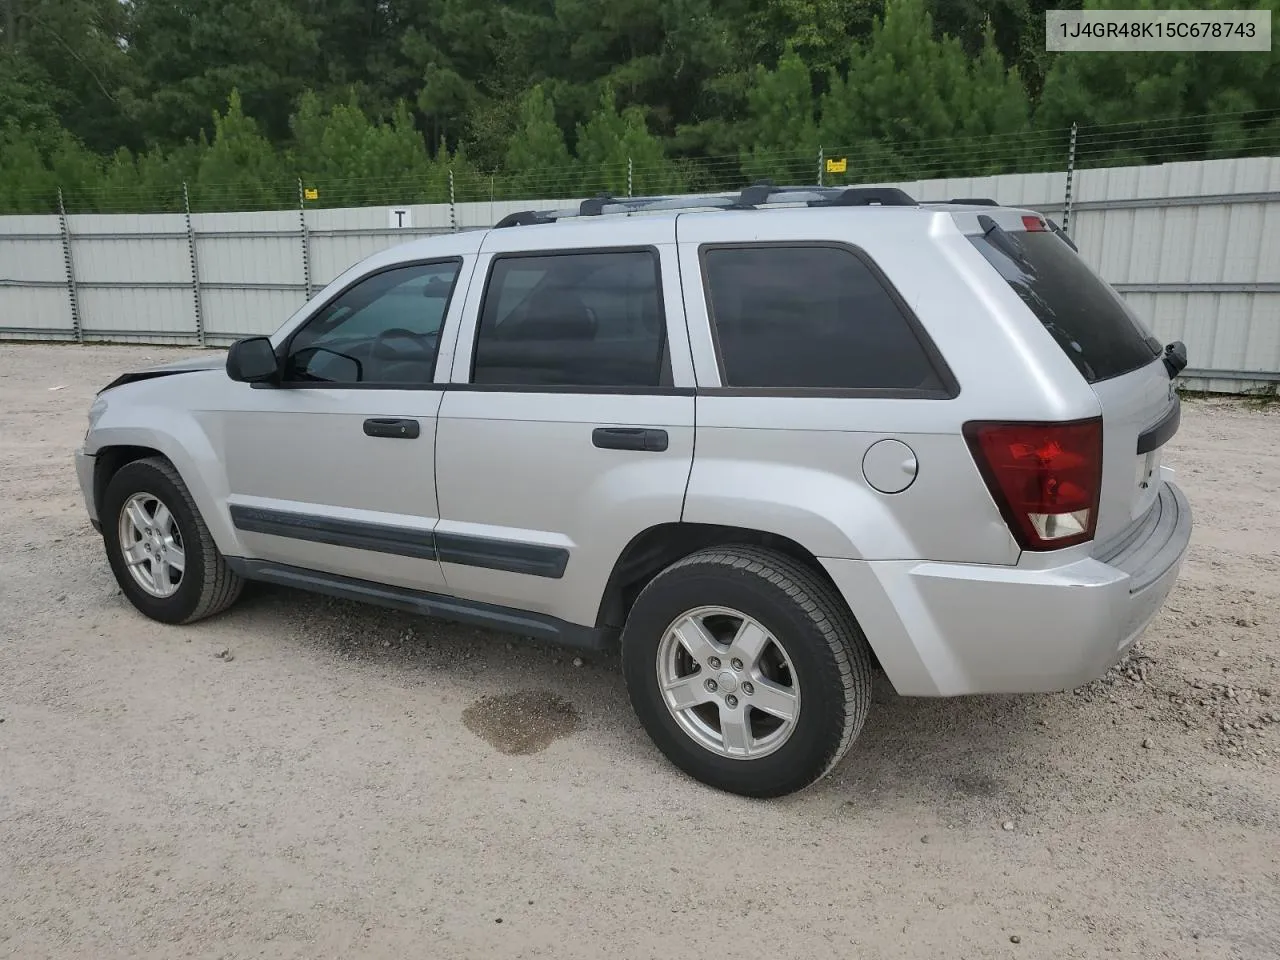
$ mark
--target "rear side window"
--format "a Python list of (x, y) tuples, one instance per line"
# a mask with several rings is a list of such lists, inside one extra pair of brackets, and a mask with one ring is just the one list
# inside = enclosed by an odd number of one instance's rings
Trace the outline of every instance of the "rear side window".
[(656, 387), (670, 384), (670, 375), (656, 253), (646, 249), (495, 258), (484, 297), (473, 362), (472, 383), (492, 385), (594, 387)]
[(930, 355), (930, 349), (910, 313), (865, 255), (841, 245), (799, 244), (761, 245), (702, 248), (706, 290), (725, 387), (747, 388), (853, 390), (875, 394), (947, 397), (954, 395)]
[(1006, 232), (1002, 236), (1012, 242), (998, 243), (983, 235), (970, 236), (970, 241), (997, 270), (1048, 331), (1090, 384), (1128, 373), (1149, 363), (1160, 353), (1159, 346), (1123, 300), (1061, 239), (1051, 232)]

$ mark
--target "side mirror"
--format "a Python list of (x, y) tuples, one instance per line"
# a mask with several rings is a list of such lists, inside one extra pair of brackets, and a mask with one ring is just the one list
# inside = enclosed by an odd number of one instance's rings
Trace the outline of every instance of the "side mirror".
[(226, 370), (230, 379), (237, 382), (256, 383), (273, 381), (279, 374), (279, 361), (269, 338), (261, 336), (245, 338), (234, 342), (229, 350), (226, 361)]
[(296, 352), (292, 357), (291, 368), (303, 373), (303, 377), (307, 380), (345, 384), (358, 383), (363, 380), (363, 366), (356, 358), (322, 347), (306, 347)]

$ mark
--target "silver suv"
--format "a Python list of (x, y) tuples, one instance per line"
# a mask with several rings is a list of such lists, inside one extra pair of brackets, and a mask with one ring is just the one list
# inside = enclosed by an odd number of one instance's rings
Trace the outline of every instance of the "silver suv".
[(919, 204), (895, 189), (777, 188), (765, 183), (731, 196), (587, 201), (574, 210), (513, 215), (492, 229), (423, 239), (374, 255), (337, 278), (270, 336), (241, 339), (226, 354), (123, 375), (98, 395), (76, 470), (120, 588), (145, 616), (185, 624), (228, 608), (248, 578), (367, 601), (595, 651), (618, 648), (633, 708), (654, 742), (674, 764), (709, 785), (754, 797), (787, 794), (825, 775), (857, 737), (871, 702), (873, 663), (903, 696), (1060, 691), (1100, 675), (1136, 640), (1173, 586), (1191, 534), (1191, 513), (1160, 454), (1180, 422), (1173, 379), (1187, 362), (1181, 343), (1163, 347), (1041, 214), (977, 201)]

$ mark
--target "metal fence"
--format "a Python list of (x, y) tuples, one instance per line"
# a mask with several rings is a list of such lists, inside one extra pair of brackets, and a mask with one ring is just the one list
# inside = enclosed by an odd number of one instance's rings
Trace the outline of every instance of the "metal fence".
[[(514, 210), (563, 206), (575, 200), (522, 200), (232, 213), (70, 214), (0, 217), (0, 339), (23, 339), (223, 345), (242, 335), (272, 332), (308, 298), (353, 263), (387, 246), (433, 234), (487, 226)], [(981, 196), (1042, 211), (1065, 224), (1084, 257), (1149, 321), (1160, 340), (1184, 339), (1191, 359), (1188, 387), (1238, 393), (1280, 383), (1280, 158), (1269, 157), (1088, 169), (1068, 178), (1064, 171), (895, 183), (921, 201)]]

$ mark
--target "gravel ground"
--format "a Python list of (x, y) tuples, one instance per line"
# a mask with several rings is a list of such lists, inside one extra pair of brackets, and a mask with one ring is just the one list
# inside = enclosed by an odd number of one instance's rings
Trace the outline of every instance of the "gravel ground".
[(167, 628), (136, 615), (118, 592), (81, 503), (70, 459), (94, 391), (122, 370), (175, 355), (160, 348), (0, 344), (0, 956), (20, 958), (657, 957), (699, 955), (746, 958), (1280, 957), (1280, 649), (1279, 407), (1191, 400), (1169, 454), (1197, 513), (1197, 531), (1180, 583), (1135, 655), (1100, 681), (1065, 695), (938, 700), (900, 699), (882, 682), (866, 729), (846, 760), (817, 788), (776, 802), (755, 802), (716, 793), (681, 777), (652, 747), (630, 713), (616, 662), (512, 643), (506, 637), (278, 589), (254, 588), (229, 614), (189, 628)]

